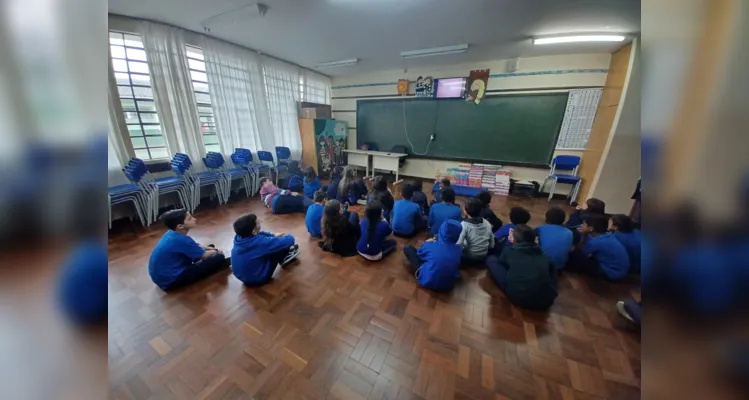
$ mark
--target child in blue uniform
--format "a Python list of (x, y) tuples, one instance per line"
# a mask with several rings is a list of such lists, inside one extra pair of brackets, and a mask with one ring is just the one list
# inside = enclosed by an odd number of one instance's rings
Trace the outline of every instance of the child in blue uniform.
[(456, 280), (460, 277), (459, 270), (462, 254), (462, 247), (456, 243), (462, 231), (461, 224), (454, 220), (448, 220), (441, 224), (438, 239), (429, 239), (418, 249), (408, 245), (404, 247), (404, 253), (411, 266), (420, 285), (425, 288), (437, 291), (448, 291), (453, 288)]
[(634, 229), (634, 223), (630, 217), (622, 214), (615, 214), (609, 220), (609, 224), (608, 229), (613, 235), (624, 247), (629, 257), (630, 265), (629, 273), (639, 274), (641, 269), (641, 234), (639, 230)]
[(383, 176), (376, 176), (373, 181), (372, 190), (367, 199), (367, 202), (378, 201), (383, 205), (384, 216), (386, 220), (390, 221), (393, 207), (395, 202), (392, 194), (388, 188), (387, 182)]
[(422, 190), (422, 180), (415, 180), (410, 183), (413, 190), (412, 201), (418, 205), (421, 209), (423, 215), (428, 215), (430, 208), (425, 194)]
[(189, 285), (205, 278), (228, 266), (224, 254), (211, 245), (207, 246), (201, 246), (186, 234), (197, 225), (197, 221), (190, 213), (183, 209), (167, 211), (161, 217), (168, 229), (154, 249), (149, 259), (149, 273), (153, 282), (162, 289), (166, 291)]
[(366, 259), (372, 261), (378, 261), (396, 249), (396, 241), (387, 237), (393, 232), (390, 226), (383, 216), (383, 211), (382, 206), (379, 202), (375, 201), (367, 204), (365, 210), (365, 217), (360, 223), (360, 229), (361, 235), (357, 244), (357, 252)]
[(547, 210), (545, 216), (546, 224), (537, 227), (536, 231), (541, 249), (552, 262), (557, 270), (561, 270), (566, 266), (569, 255), (573, 245), (573, 233), (563, 225), (566, 217), (565, 211), (558, 207), (552, 207)]
[(338, 187), (342, 178), (343, 167), (337, 166), (331, 172), (329, 183), (322, 189), (326, 191), (327, 199), (337, 199)]
[(410, 184), (406, 184), (403, 188), (401, 194), (403, 198), (395, 202), (392, 213), (392, 228), (395, 235), (402, 237), (412, 237), (424, 228), (426, 225), (420, 206), (412, 201), (413, 192), (413, 188)]
[(513, 207), (509, 212), (510, 223), (504, 225), (494, 233), (496, 239), (495, 254), (499, 255), (504, 248), (508, 245), (508, 236), (510, 231), (515, 225), (522, 224), (528, 224), (531, 218), (530, 214), (524, 207)]
[(313, 167), (309, 166), (305, 170), (303, 186), (304, 197), (312, 199), (316, 191), (321, 190), (321, 184), (319, 179)]
[(447, 187), (441, 190), (441, 202), (432, 205), (428, 219), (428, 224), (430, 228), (430, 232), (433, 237), (437, 237), (442, 223), (447, 220), (454, 220), (460, 222), (462, 218), (462, 212), (460, 207), (455, 204), (455, 193), (453, 189), (449, 187)]
[(490, 207), (492, 196), (491, 192), (487, 190), (483, 190), (477, 194), (476, 197), (482, 204), (481, 217), (489, 222), (492, 226), (492, 232), (495, 232), (500, 229), (503, 223), (496, 215)]
[(310, 235), (317, 238), (322, 238), (322, 231), (321, 224), (326, 196), (322, 190), (318, 190), (313, 197), (314, 204), (308, 207), (305, 219), (305, 224)]
[(447, 178), (442, 178), (440, 181), (439, 189), (435, 191), (434, 192), (434, 198), (430, 203), (430, 207), (435, 204), (438, 203), (442, 202), (442, 200), (441, 193), (443, 189), (452, 187), (451, 186), (451, 181)]
[(298, 245), (294, 245), (295, 237), (285, 234), (274, 234), (262, 231), (260, 222), (254, 214), (247, 214), (237, 219), (234, 223), (234, 230), (236, 234), (232, 251), (232, 269), (234, 276), (248, 286), (259, 286), (269, 283), (277, 265), (285, 266), (297, 257), (299, 253)]
[(626, 249), (613, 235), (607, 232), (608, 220), (605, 216), (597, 214), (584, 214), (583, 223), (580, 228), (582, 236), (577, 248), (570, 253), (567, 267), (570, 271), (583, 273), (596, 277), (603, 277), (610, 280), (620, 280), (627, 276), (630, 262)]

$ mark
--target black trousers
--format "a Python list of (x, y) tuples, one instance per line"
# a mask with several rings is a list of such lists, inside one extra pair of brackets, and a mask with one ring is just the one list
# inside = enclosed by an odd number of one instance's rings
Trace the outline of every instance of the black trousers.
[(275, 271), (278, 265), (282, 263), (284, 259), (290, 252), (292, 248), (288, 248), (271, 254), (270, 259), (271, 266), (264, 277), (259, 283), (252, 285), (245, 285), (255, 287), (264, 285), (270, 282)]
[(275, 214), (301, 213), (305, 213), (308, 207), (314, 203), (309, 199), (303, 196), (281, 195), (276, 200), (271, 211)]
[(171, 290), (187, 286), (207, 278), (220, 271), (226, 268), (230, 265), (230, 261), (222, 254), (215, 254), (205, 259), (194, 263), (183, 271), (172, 284), (168, 286), (165, 290)]
[(581, 249), (576, 249), (570, 252), (566, 268), (567, 271), (579, 273), (588, 275), (599, 278), (607, 278), (603, 270), (595, 259), (586, 255)]
[(403, 250), (406, 260), (408, 261), (409, 267), (414, 273), (420, 268), (424, 261), (419, 258), (418, 253), (418, 249), (410, 245), (406, 245)]

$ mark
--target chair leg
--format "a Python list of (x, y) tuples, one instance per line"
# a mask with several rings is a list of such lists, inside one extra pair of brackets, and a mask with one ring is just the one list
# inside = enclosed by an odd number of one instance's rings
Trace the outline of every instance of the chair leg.
[(552, 184), (548, 199), (547, 201), (549, 201), (552, 199), (555, 192), (557, 181), (556, 179), (552, 179)]

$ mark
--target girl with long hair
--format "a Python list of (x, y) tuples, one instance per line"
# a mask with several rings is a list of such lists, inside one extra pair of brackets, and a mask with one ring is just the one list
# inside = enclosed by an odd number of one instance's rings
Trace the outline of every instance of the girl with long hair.
[(365, 211), (365, 217), (360, 224), (361, 236), (357, 244), (357, 250), (360, 255), (366, 259), (372, 261), (376, 261), (381, 259), (396, 248), (396, 241), (387, 237), (393, 232), (390, 226), (383, 216), (383, 208), (381, 202), (374, 201), (367, 204)]
[(336, 253), (342, 256), (347, 257), (353, 256), (357, 254), (356, 246), (360, 235), (359, 218), (358, 214), (349, 212), (338, 200), (329, 200), (325, 205), (323, 213), (322, 226), (323, 239), (319, 244), (320, 248), (326, 251)]
[(343, 176), (338, 186), (337, 199), (342, 202), (347, 202), (350, 204), (356, 204), (367, 191), (366, 186), (361, 179), (357, 180), (356, 178), (355, 171), (352, 167), (346, 166), (343, 170)]
[(321, 189), (321, 184), (319, 179), (313, 167), (309, 166), (304, 170), (303, 188), (304, 196), (311, 199), (313, 198), (314, 194), (317, 190)]
[(382, 205), (385, 219), (389, 221), (391, 212), (394, 204), (394, 198), (387, 185), (387, 182), (383, 176), (376, 176), (373, 181), (372, 190), (369, 195), (368, 202), (379, 201)]

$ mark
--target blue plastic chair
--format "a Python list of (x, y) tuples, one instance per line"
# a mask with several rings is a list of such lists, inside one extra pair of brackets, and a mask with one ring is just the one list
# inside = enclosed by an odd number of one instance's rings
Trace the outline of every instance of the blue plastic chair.
[(111, 187), (108, 188), (109, 212), (109, 227), (111, 230), (112, 224), (112, 206), (125, 203), (132, 203), (135, 209), (142, 226), (146, 227), (151, 224), (150, 214), (145, 199), (145, 194), (141, 188), (137, 183), (141, 179), (143, 174), (134, 168), (129, 168), (125, 167), (123, 171), (128, 179), (133, 183)]
[[(557, 183), (570, 184), (571, 188), (568, 197), (571, 203), (576, 199), (579, 189), (581, 181), (581, 178), (577, 176), (577, 172), (581, 159), (579, 156), (574, 156), (565, 155), (561, 156), (558, 156), (553, 159), (551, 164), (549, 174), (544, 181), (544, 182), (541, 188), (542, 191), (548, 181), (553, 181), (552, 186), (549, 192), (549, 201), (552, 199)], [(561, 174), (556, 172), (559, 171), (571, 171), (571, 174)]]
[(288, 171), (289, 167), (289, 163), (292, 162), (290, 149), (288, 147), (280, 146), (276, 146), (275, 149), (276, 150), (277, 168), (278, 171)]
[(261, 164), (268, 167), (269, 174), (272, 178), (272, 173), (276, 174), (275, 184), (278, 184), (279, 175), (279, 171), (273, 156), (271, 152), (265, 151), (257, 151), (258, 157)]
[(231, 156), (231, 160), (235, 166), (247, 172), (248, 176), (248, 187), (246, 185), (248, 196), (254, 195), (257, 189), (258, 176), (258, 172), (252, 164), (252, 156), (249, 150), (240, 148), (236, 148), (234, 152)]

